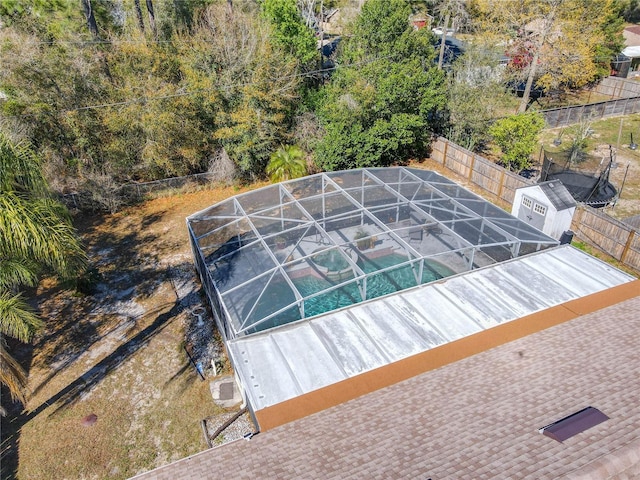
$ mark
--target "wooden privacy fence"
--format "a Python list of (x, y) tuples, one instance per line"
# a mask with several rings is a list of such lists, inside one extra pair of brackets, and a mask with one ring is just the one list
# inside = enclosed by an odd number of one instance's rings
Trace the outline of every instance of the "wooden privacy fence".
[[(441, 164), (449, 170), (464, 177), (473, 184), (494, 195), (501, 200), (512, 206), (516, 189), (525, 186), (531, 185), (535, 182), (515, 174), (498, 165), (443, 138), (439, 137), (432, 145), (431, 158)], [(613, 218), (601, 211), (585, 205), (579, 205), (573, 219), (572, 228), (579, 238), (588, 244), (603, 251), (622, 263), (640, 271), (640, 235), (630, 226)]]
[(585, 205), (579, 205), (573, 219), (572, 228), (581, 239), (608, 254), (622, 263), (640, 271), (640, 235), (632, 226), (619, 221), (596, 209)]
[(512, 172), (444, 138), (440, 136), (432, 145), (431, 158), (453, 172), (466, 178), (474, 184), (511, 205), (515, 195), (515, 189), (536, 183)]

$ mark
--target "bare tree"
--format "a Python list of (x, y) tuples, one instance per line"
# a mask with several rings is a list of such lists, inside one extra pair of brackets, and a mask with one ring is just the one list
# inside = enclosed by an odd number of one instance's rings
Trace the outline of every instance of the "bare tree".
[[(462, 25), (467, 22), (469, 16), (466, 9), (465, 0), (445, 0), (438, 5), (437, 10), (439, 13), (441, 18), (440, 23), (442, 29), (442, 33), (438, 63), (438, 67), (441, 68), (443, 63), (445, 50), (447, 31), (449, 30), (450, 22), (454, 33)], [(442, 21), (442, 17), (444, 17), (444, 21)]]
[(534, 38), (534, 46), (532, 59), (528, 67), (527, 79), (522, 99), (518, 109), (518, 113), (522, 113), (526, 111), (531, 93), (531, 90), (536, 76), (539, 63), (539, 57), (543, 48), (546, 44), (549, 38), (551, 32), (554, 27), (558, 4), (563, 0), (552, 0), (548, 2), (549, 8), (547, 14), (542, 17), (541, 26), (540, 30)]
[(224, 148), (220, 148), (211, 158), (208, 170), (209, 172), (214, 174), (217, 182), (221, 182), (230, 185), (236, 179), (238, 174), (237, 169), (233, 161), (232, 161)]
[(441, 69), (443, 64), (445, 50), (446, 42), (446, 35), (449, 24), (450, 16), (448, 12), (445, 17), (444, 25), (442, 27), (442, 34), (440, 43), (440, 47), (438, 63), (438, 68)]

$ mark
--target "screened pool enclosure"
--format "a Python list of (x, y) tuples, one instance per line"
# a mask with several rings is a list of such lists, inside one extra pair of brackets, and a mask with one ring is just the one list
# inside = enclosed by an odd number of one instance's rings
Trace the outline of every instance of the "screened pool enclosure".
[(558, 242), (437, 173), (418, 169), (395, 167), (323, 173), (273, 185), (233, 197), (188, 217), (187, 223), (197, 268), (220, 329), (227, 339), (247, 335), (427, 283), (455, 274), (503, 261), (552, 246)]

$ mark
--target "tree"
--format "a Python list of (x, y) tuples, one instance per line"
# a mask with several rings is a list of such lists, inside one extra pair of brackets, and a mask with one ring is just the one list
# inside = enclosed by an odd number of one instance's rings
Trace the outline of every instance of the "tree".
[(394, 53), (394, 49), (399, 39), (409, 29), (409, 17), (411, 13), (411, 8), (407, 1), (395, 0), (386, 1), (372, 0), (364, 4), (356, 21), (352, 39), (350, 39), (348, 50), (360, 57), (373, 54), (389, 55)]
[[(114, 189), (102, 188), (134, 181), (145, 181), (206, 171), (216, 153), (224, 149), (245, 178), (262, 178), (270, 155), (280, 144), (291, 143), (291, 124), (302, 81), (301, 71), (291, 53), (274, 43), (271, 33), (272, 26), (261, 17), (256, 2), (237, 2), (230, 13), (228, 2), (216, 2), (206, 7), (208, 0), (181, 3), (180, 12), (171, 13), (171, 2), (124, 2), (122, 9), (125, 28), (115, 29), (103, 20), (103, 8), (114, 3), (91, 0), (102, 37), (111, 39), (109, 43), (99, 44), (73, 41), (89, 37), (79, 3), (65, 18), (66, 32), (52, 37), (27, 13), (14, 15), (15, 20), (10, 27), (0, 29), (0, 89), (7, 97), (0, 102), (1, 121), (15, 132), (24, 132), (43, 163), (43, 167), (54, 189), (89, 191), (103, 196)], [(157, 7), (157, 28), (164, 41), (151, 43), (141, 31), (137, 6), (142, 10)], [(63, 0), (25, 0), (34, 4), (42, 2), (67, 2)], [(50, 16), (62, 15), (55, 7)], [(186, 23), (192, 16), (191, 30)]]
[(443, 0), (437, 4), (436, 9), (440, 16), (440, 20), (438, 23), (442, 29), (442, 35), (439, 50), (438, 67), (442, 68), (444, 57), (446, 43), (445, 41), (449, 27), (450, 20), (454, 31), (457, 31), (459, 27), (467, 22), (468, 18), (468, 14), (466, 8), (466, 0)]
[(475, 43), (469, 46), (461, 57), (453, 64), (451, 73), (448, 77), (448, 106), (449, 118), (446, 136), (449, 140), (472, 151), (482, 151), (490, 139), (488, 129), (494, 119), (498, 117), (507, 104), (509, 96), (504, 86), (503, 67), (497, 64), (497, 60), (501, 57), (500, 52), (490, 46)]
[[(0, 333), (23, 342), (30, 341), (36, 331), (42, 326), (42, 322), (28, 305), (20, 291), (24, 286), (35, 286), (40, 275), (44, 273), (69, 278), (79, 273), (85, 266), (86, 260), (79, 241), (63, 206), (51, 198), (39, 162), (30, 149), (23, 145), (11, 142), (4, 133), (0, 132)], [(0, 343), (0, 380), (9, 387), (13, 399), (24, 402), (26, 395), (26, 373), (7, 351), (4, 339)]]
[(144, 33), (145, 29), (142, 11), (140, 3), (140, 0), (134, 0), (134, 8), (138, 25), (139, 28), (142, 33)]
[[(330, 83), (322, 89), (316, 112), (325, 134), (315, 147), (315, 160), (318, 167), (327, 170), (345, 169), (369, 166), (386, 166), (425, 154), (432, 134), (439, 128), (446, 101), (444, 75), (435, 65), (431, 33), (425, 30), (414, 31), (409, 24), (410, 7), (405, 0), (371, 0), (364, 5), (355, 25), (353, 36), (345, 41), (343, 53), (338, 59), (340, 67), (334, 74)], [(350, 69), (348, 63), (357, 64)]]
[(289, 51), (290, 54), (299, 61), (301, 66), (309, 66), (317, 56), (317, 43), (313, 32), (304, 22), (297, 6), (296, 0), (263, 0), (261, 6), (264, 17), (269, 21), (273, 29), (272, 35), (275, 43), (282, 48)]
[(476, 23), (485, 33), (494, 36), (496, 42), (508, 43), (507, 49), (513, 60), (510, 66), (516, 82), (524, 82), (524, 90), (519, 112), (524, 112), (529, 104), (532, 87), (535, 85), (544, 89), (573, 89), (580, 88), (607, 74), (610, 61), (621, 41), (622, 23), (616, 19), (621, 16), (622, 9), (618, 0), (504, 0), (500, 2), (485, 0), (475, 0), (472, 10), (476, 13)]
[[(187, 38), (175, 46), (168, 43), (146, 42), (145, 38), (134, 30), (132, 40), (120, 42), (116, 38), (110, 45), (42, 44), (33, 36), (8, 29), (0, 32), (6, 48), (0, 52), (0, 63), (10, 67), (0, 70), (0, 89), (7, 93), (7, 99), (0, 104), (0, 112), (17, 131), (26, 131), (34, 148), (42, 159), (55, 189), (84, 189), (92, 185), (91, 178), (105, 175), (120, 184), (134, 180), (143, 181), (204, 171), (209, 163), (209, 156), (219, 147), (211, 135), (214, 125), (213, 105), (219, 97), (216, 93), (215, 76), (193, 75), (190, 66), (194, 59), (194, 41)], [(117, 104), (117, 108), (101, 105)]]
[(95, 40), (99, 39), (99, 33), (92, 5), (91, 0), (82, 0), (82, 4), (83, 10), (85, 15), (88, 28), (92, 35)]
[(299, 97), (301, 79), (300, 70), (295, 59), (281, 50), (271, 40), (271, 27), (261, 22), (254, 12), (235, 7), (231, 16), (224, 4), (208, 7), (196, 42), (190, 45), (190, 51), (183, 57), (189, 61), (189, 68), (183, 68), (192, 83), (205, 84), (213, 78), (215, 82), (214, 86), (219, 96), (215, 105), (210, 104), (216, 121), (211, 136), (226, 152), (236, 165), (241, 176), (248, 179), (263, 178), (270, 155), (278, 146), (289, 142), (289, 130), (295, 105)]
[(305, 155), (302, 149), (295, 145), (283, 145), (271, 154), (269, 162), (266, 168), (266, 172), (270, 179), (274, 183), (301, 177), (306, 175), (307, 171)]
[(630, 0), (624, 7), (623, 13), (625, 21), (631, 23), (638, 23), (640, 20), (640, 0)]
[(495, 142), (500, 148), (503, 154), (500, 162), (509, 169), (518, 173), (531, 166), (531, 155), (536, 145), (537, 136), (544, 127), (544, 119), (541, 114), (528, 112), (514, 115), (498, 120), (490, 127), (489, 132)]

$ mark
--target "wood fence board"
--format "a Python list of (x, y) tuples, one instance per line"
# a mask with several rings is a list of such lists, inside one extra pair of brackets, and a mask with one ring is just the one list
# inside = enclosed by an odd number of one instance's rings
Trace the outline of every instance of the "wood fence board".
[(594, 90), (596, 92), (600, 94), (614, 96), (618, 98), (626, 98), (640, 96), (640, 84), (634, 80), (617, 77), (608, 77), (601, 80)]
[(505, 174), (501, 196), (501, 199), (507, 202), (511, 205), (515, 196), (516, 189), (529, 185), (534, 184), (534, 182), (515, 174), (511, 172), (506, 171)]
[(471, 176), (472, 182), (495, 195), (499, 195), (500, 185), (500, 181), (502, 177), (502, 172), (503, 168), (481, 157), (477, 157), (474, 165), (474, 169)]

